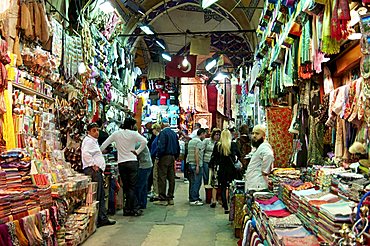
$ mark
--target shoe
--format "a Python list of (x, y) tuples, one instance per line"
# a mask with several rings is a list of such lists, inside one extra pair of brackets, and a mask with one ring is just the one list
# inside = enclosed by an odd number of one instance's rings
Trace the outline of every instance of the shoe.
[(189, 184), (189, 180), (186, 178), (184, 178), (184, 182), (185, 184)]
[(203, 206), (203, 203), (199, 201), (193, 201), (195, 202), (190, 202), (190, 205), (195, 206)]
[(200, 198), (197, 200), (200, 202), (202, 202), (202, 199)]
[(134, 214), (131, 216), (139, 217), (137, 216), (142, 216), (143, 215), (143, 211), (142, 210), (138, 210), (132, 213)]
[(174, 200), (172, 199), (168, 201), (168, 205), (174, 205)]
[(153, 204), (158, 205), (167, 206), (168, 205), (168, 201), (160, 200), (153, 202)]
[(152, 197), (151, 199), (150, 197), (150, 202), (154, 202), (159, 200), (159, 198), (157, 197)]
[(112, 220), (109, 220), (108, 218), (108, 220), (97, 224), (97, 226), (98, 228), (103, 226), (107, 226), (116, 224), (116, 221)]
[(216, 203), (211, 203), (210, 206), (211, 208), (215, 208), (216, 207)]

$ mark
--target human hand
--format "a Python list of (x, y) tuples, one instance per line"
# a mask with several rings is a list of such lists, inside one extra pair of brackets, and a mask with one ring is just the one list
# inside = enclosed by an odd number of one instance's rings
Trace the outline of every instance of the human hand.
[(93, 170), (97, 172), (98, 170), (99, 172), (99, 167), (96, 165), (94, 165), (93, 168)]

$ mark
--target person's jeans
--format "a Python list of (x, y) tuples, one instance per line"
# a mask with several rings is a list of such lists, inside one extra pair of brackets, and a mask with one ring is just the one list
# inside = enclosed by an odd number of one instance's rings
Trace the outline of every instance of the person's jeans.
[(200, 197), (199, 193), (202, 181), (203, 172), (203, 168), (201, 167), (199, 167), (199, 172), (200, 173), (196, 174), (196, 165), (190, 164), (189, 165), (189, 201), (192, 202), (197, 201), (201, 198)]
[(119, 163), (119, 171), (121, 179), (123, 186), (122, 188), (124, 193), (126, 196), (126, 200), (124, 208), (124, 212), (136, 212), (139, 208), (137, 198), (135, 192), (136, 186), (137, 184), (139, 164), (138, 161), (129, 161), (125, 162)]
[[(165, 155), (159, 159), (157, 170), (158, 172), (158, 186), (159, 200), (171, 200), (174, 198), (175, 182), (175, 177), (174, 164), (175, 160), (174, 156), (170, 155)], [(168, 180), (169, 185), (168, 190), (166, 196), (166, 180)]]
[(99, 207), (98, 218), (97, 223), (103, 223), (107, 221), (108, 220), (107, 213), (105, 205), (105, 195), (103, 177), (102, 172), (101, 170), (97, 171), (95, 171), (92, 167), (88, 167), (83, 170), (85, 174), (86, 175), (90, 176), (92, 178), (92, 182), (97, 182), (97, 201), (99, 201)]
[(152, 168), (149, 168), (145, 169), (139, 168), (138, 175), (138, 179), (136, 188), (136, 192), (139, 206), (145, 209), (147, 205), (147, 199), (148, 187), (147, 189), (148, 183), (148, 179), (152, 171)]
[(207, 162), (203, 162), (203, 183), (204, 185), (208, 185), (209, 183), (209, 163)]

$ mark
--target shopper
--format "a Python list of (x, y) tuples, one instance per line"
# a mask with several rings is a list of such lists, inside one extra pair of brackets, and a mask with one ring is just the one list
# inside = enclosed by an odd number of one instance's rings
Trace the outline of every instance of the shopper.
[[(123, 125), (123, 129), (115, 132), (105, 141), (101, 147), (103, 151), (107, 146), (113, 142), (115, 142), (118, 153), (118, 164), (120, 176), (123, 184), (123, 190), (126, 196), (126, 200), (123, 214), (126, 216), (138, 216), (142, 215), (142, 210), (139, 209), (137, 198), (135, 194), (135, 190), (137, 183), (139, 164), (137, 160), (137, 156), (145, 149), (147, 142), (145, 138), (136, 131), (134, 131), (134, 127), (136, 124), (136, 120), (132, 118), (126, 118)], [(135, 147), (139, 141), (140, 145), (136, 150)]]
[[(148, 179), (152, 170), (153, 165), (150, 152), (148, 146), (145, 146), (144, 150), (138, 155), (139, 168), (138, 175), (138, 179), (136, 187), (136, 193), (140, 209), (146, 209), (147, 203), (148, 187)], [(137, 149), (141, 146), (138, 142), (135, 149)]]
[[(153, 124), (152, 119), (151, 117), (147, 117), (142, 121), (143, 131), (143, 136), (148, 140), (147, 145), (150, 151), (153, 142), (156, 137), (156, 136), (153, 132)], [(153, 179), (153, 168), (152, 168), (148, 178), (147, 188), (148, 190), (146, 191), (150, 194), (152, 193)]]
[(267, 142), (266, 137), (266, 130), (264, 126), (258, 125), (253, 128), (252, 135), (252, 146), (256, 148), (252, 155), (251, 159), (246, 171), (246, 189), (249, 191), (258, 191), (268, 189), (268, 176), (271, 171), (273, 160), (274, 162), (274, 154), (271, 145)]
[(232, 137), (230, 132), (227, 128), (221, 132), (220, 141), (215, 145), (212, 156), (210, 165), (213, 169), (213, 172), (217, 172), (218, 179), (218, 183), (221, 189), (222, 206), (223, 206), (225, 213), (229, 213), (228, 200), (228, 189), (229, 185), (235, 176), (236, 169), (234, 164), (240, 156), (239, 151), (235, 142), (232, 142)]
[[(163, 127), (164, 127), (158, 137), (158, 145), (157, 154), (156, 158), (158, 159), (158, 180), (159, 200), (154, 204), (163, 205), (174, 205), (174, 201), (175, 177), (175, 173), (174, 168), (175, 160), (179, 157), (180, 149), (177, 135), (169, 126), (169, 122), (167, 118), (163, 118), (162, 123)], [(168, 190), (166, 196), (166, 180), (168, 180), (169, 185)]]
[(193, 132), (188, 136), (191, 138), (193, 138), (197, 136), (197, 131), (201, 128), (201, 124), (199, 123), (195, 123), (194, 126)]
[(203, 205), (200, 198), (199, 191), (202, 183), (203, 171), (204, 146), (203, 141), (206, 135), (206, 130), (201, 128), (197, 132), (197, 136), (190, 140), (188, 146), (188, 152), (189, 174), (189, 179), (190, 183), (189, 188), (189, 199), (190, 205), (201, 206)]
[(83, 166), (83, 170), (85, 174), (91, 177), (93, 182), (97, 182), (97, 199), (99, 202), (99, 208), (97, 224), (98, 227), (109, 225), (113, 225), (117, 222), (108, 219), (105, 204), (105, 194), (103, 180), (103, 173), (105, 169), (106, 165), (102, 152), (99, 147), (98, 141), (99, 133), (99, 127), (97, 123), (91, 123), (87, 125), (87, 131), (88, 135), (84, 139), (81, 146), (82, 160)]
[(251, 151), (251, 140), (249, 134), (249, 126), (245, 124), (240, 126), (239, 131), (240, 136), (236, 139), (236, 142), (238, 146), (238, 148), (241, 154), (241, 158), (240, 160), (242, 165), (241, 169), (237, 171), (237, 179), (242, 180), (246, 169), (249, 163), (250, 159), (245, 158)]
[(150, 201), (154, 201), (158, 200), (158, 160), (156, 160), (157, 153), (158, 149), (158, 137), (161, 131), (161, 125), (157, 123), (152, 126), (153, 134), (156, 136), (151, 146), (151, 156), (153, 163), (153, 190), (151, 195), (150, 196)]
[(211, 133), (211, 137), (204, 140), (204, 147), (205, 147), (203, 163), (203, 179), (204, 185), (206, 185), (210, 184), (212, 187), (212, 194), (211, 205), (210, 205), (213, 209), (216, 205), (217, 197), (217, 173), (213, 172), (211, 168), (211, 180), (209, 180), (210, 169), (209, 168), (209, 163), (211, 159), (213, 151), (215, 144), (219, 141), (221, 132), (222, 131), (218, 128), (214, 128)]

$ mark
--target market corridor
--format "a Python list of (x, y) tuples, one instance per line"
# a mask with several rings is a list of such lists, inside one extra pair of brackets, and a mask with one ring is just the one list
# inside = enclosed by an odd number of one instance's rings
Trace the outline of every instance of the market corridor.
[[(168, 246), (193, 246), (205, 245), (226, 246), (233, 246), (237, 244), (232, 227), (228, 219), (228, 215), (223, 214), (223, 209), (219, 205), (214, 209), (210, 208), (208, 203), (203, 206), (189, 206), (188, 201), (188, 184), (184, 184), (182, 180), (176, 180), (175, 206), (158, 206), (148, 202), (148, 208), (144, 211), (144, 215), (140, 217), (123, 217), (121, 211), (111, 218), (117, 220), (117, 224), (112, 226), (107, 226), (99, 228), (82, 246), (111, 246), (115, 245), (130, 246), (155, 246), (159, 245)], [(202, 187), (202, 199), (205, 200), (204, 194), (204, 190)]]

